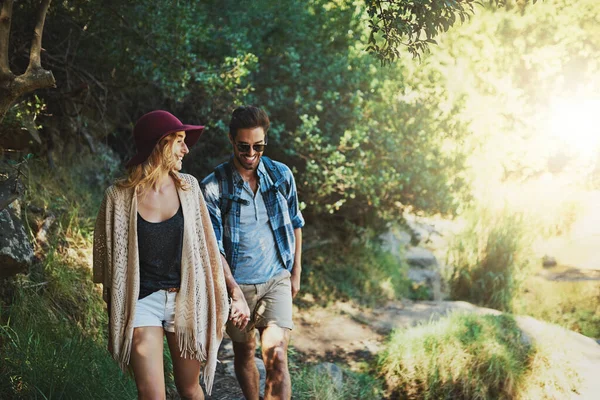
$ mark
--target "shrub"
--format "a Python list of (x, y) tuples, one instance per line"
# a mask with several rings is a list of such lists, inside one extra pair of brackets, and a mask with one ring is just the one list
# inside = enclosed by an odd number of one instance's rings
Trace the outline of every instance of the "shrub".
[(311, 250), (305, 251), (303, 279), (306, 286), (302, 290), (311, 294), (321, 303), (337, 300), (347, 300), (352, 299), (364, 304), (373, 305), (400, 298), (408, 294), (410, 283), (406, 276), (406, 266), (402, 264), (390, 254), (386, 252), (375, 242), (368, 241), (346, 244), (339, 242)]
[(457, 300), (465, 300), (484, 306), (506, 311), (511, 311), (513, 298), (530, 270), (532, 256), (530, 251), (532, 240), (524, 214), (513, 213), (506, 209), (496, 213), (486, 209), (480, 209), (467, 216), (467, 228), (454, 238), (449, 247), (447, 261), (448, 269), (446, 273), (450, 298)]
[[(3, 282), (0, 304), (0, 352), (2, 359), (0, 366), (0, 391), (2, 398), (28, 399), (41, 398), (104, 399), (129, 399), (137, 396), (134, 382), (121, 372), (107, 350), (107, 318), (104, 304), (91, 279), (91, 246), (93, 218), (101, 198), (101, 186), (84, 184), (80, 172), (91, 170), (92, 162), (86, 161), (73, 163), (73, 168), (57, 167), (55, 171), (49, 171), (38, 161), (32, 162), (24, 201), (58, 217), (48, 233), (48, 243), (36, 249), (42, 261), (33, 265), (28, 276), (19, 275), (11, 280)], [(30, 230), (35, 230), (40, 217), (30, 212), (28, 207), (22, 207)]]
[[(513, 318), (508, 315), (480, 315), (455, 313), (449, 317), (432, 323), (392, 333), (386, 348), (380, 357), (379, 369), (386, 382), (389, 394), (392, 398), (413, 399), (503, 399), (526, 398), (553, 399), (559, 393), (564, 396), (571, 391), (576, 374), (570, 365), (569, 361), (546, 343), (540, 343), (533, 347), (528, 344)], [(527, 397), (534, 392), (537, 397)]]
[(371, 376), (365, 373), (360, 373), (344, 370), (342, 384), (338, 386), (333, 382), (330, 376), (319, 371), (313, 366), (304, 366), (300, 368), (292, 366), (292, 391), (294, 395), (294, 399), (301, 400), (344, 400), (348, 399), (365, 400), (375, 400), (381, 398), (382, 390), (381, 383)]
[(514, 309), (515, 313), (529, 315), (535, 318), (550, 322), (593, 338), (600, 338), (600, 283), (596, 281), (578, 281), (574, 282), (556, 281), (550, 281), (537, 277), (528, 283), (515, 302)]
[[(107, 351), (104, 335), (88, 335), (73, 321), (73, 317), (66, 311), (54, 304), (56, 300), (39, 292), (40, 286), (17, 290), (11, 304), (0, 316), (2, 322), (0, 326), (0, 352), (2, 359), (0, 366), (0, 392), (8, 398), (23, 399), (46, 398), (101, 399), (127, 399), (134, 398), (136, 394), (135, 385), (127, 376), (123, 375)], [(102, 301), (97, 293), (94, 300), (97, 303)]]

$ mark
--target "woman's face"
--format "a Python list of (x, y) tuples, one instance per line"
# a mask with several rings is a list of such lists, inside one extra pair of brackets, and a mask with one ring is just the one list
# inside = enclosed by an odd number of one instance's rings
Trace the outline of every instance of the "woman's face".
[(176, 136), (173, 144), (172, 149), (173, 156), (175, 160), (175, 170), (180, 171), (182, 168), (182, 160), (185, 155), (189, 153), (189, 150), (185, 142), (185, 138), (186, 136), (185, 132), (181, 131), (175, 133)]

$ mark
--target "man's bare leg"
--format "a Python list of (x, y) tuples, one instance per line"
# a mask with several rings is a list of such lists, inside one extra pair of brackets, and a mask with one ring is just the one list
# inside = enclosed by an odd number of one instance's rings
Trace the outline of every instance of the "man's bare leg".
[(264, 400), (287, 400), (291, 399), (291, 381), (288, 366), (287, 350), (291, 334), (290, 330), (286, 328), (281, 328), (275, 325), (270, 325), (263, 329), (261, 333), (261, 338), (262, 356), (265, 363), (266, 372), (265, 393)]
[(232, 341), (234, 353), (234, 364), (236, 376), (244, 395), (247, 400), (259, 400), (259, 372), (255, 362), (255, 357), (256, 343), (254, 335), (251, 336), (253, 337), (245, 342), (238, 342)]

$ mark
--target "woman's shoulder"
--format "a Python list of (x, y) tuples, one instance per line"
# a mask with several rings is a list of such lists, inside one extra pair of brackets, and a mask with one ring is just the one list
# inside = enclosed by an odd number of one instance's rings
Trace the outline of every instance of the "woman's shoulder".
[(185, 182), (195, 188), (200, 186), (199, 185), (197, 178), (192, 175), (184, 173), (179, 173), (179, 175), (184, 181)]
[(134, 190), (131, 188), (127, 188), (122, 186), (117, 183), (114, 183), (106, 189), (104, 195), (106, 199), (114, 202), (126, 197), (129, 192)]

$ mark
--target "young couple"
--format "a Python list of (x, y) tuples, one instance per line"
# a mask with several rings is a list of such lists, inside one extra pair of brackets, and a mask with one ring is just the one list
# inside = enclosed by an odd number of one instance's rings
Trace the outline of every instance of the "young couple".
[(166, 336), (172, 359), (175, 383), (180, 396), (185, 399), (204, 399), (199, 382), (202, 362), (205, 387), (210, 395), (224, 326), (233, 343), (235, 372), (247, 400), (259, 399), (259, 374), (254, 361), (256, 328), (260, 334), (262, 355), (266, 369), (265, 399), (291, 399), (291, 386), (287, 360), (287, 348), (292, 327), (292, 298), (299, 292), (301, 269), (301, 231), (304, 221), (299, 208), (294, 178), (288, 166), (264, 157), (270, 121), (265, 111), (250, 105), (234, 109), (229, 127), (229, 137), (233, 150), (232, 156), (199, 184), (193, 176), (181, 173), (182, 161), (203, 132), (204, 126), (185, 125), (167, 111), (153, 111), (141, 117), (136, 123), (133, 133), (137, 154), (127, 163), (128, 175), (107, 189), (96, 222), (94, 237), (94, 282), (102, 284), (109, 315), (109, 350), (124, 370), (129, 366), (134, 376), (140, 399), (165, 399), (162, 336)]

